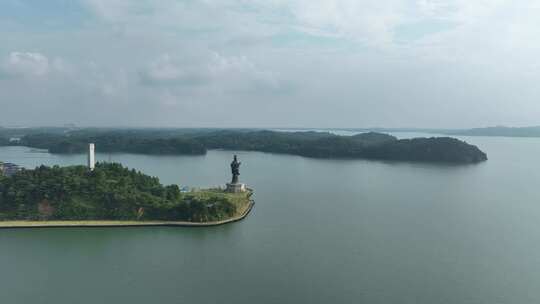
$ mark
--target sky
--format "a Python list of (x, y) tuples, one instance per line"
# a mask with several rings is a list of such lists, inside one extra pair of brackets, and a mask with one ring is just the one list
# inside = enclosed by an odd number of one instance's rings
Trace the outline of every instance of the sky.
[(0, 126), (49, 126), (73, 123), (82, 126), (192, 127), (310, 127), (317, 128), (348, 127), (405, 127), (464, 128), (497, 125), (523, 126), (540, 124), (540, 1), (510, 0), (274, 0), (1, 0), (0, 5)]

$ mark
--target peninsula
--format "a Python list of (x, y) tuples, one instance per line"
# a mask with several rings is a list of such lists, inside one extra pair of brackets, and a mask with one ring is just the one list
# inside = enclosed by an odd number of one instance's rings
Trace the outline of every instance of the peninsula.
[[(217, 149), (254, 151), (289, 154), (315, 158), (335, 158), (372, 159), (397, 161), (439, 162), (469, 164), (487, 160), (487, 155), (477, 147), (454, 138), (446, 137), (399, 139), (387, 134), (371, 132), (350, 136), (341, 136), (326, 132), (305, 131), (301, 132), (281, 132), (265, 130), (241, 129), (119, 129), (83, 129), (67, 130), (54, 129), (28, 129), (22, 130), (0, 129), (0, 145), (21, 145), (36, 148), (46, 149), (51, 153), (67, 154), (72, 153), (84, 153), (88, 142), (95, 142), (102, 152), (112, 153), (116, 152), (167, 155), (204, 155), (208, 150)], [(5, 139), (9, 137), (18, 139), (14, 141)]]
[(41, 166), (31, 170), (23, 170), (10, 177), (0, 176), (0, 228), (31, 227), (100, 226), (206, 226), (224, 224), (242, 219), (248, 214), (253, 205), (251, 190), (232, 192), (220, 189), (195, 190), (184, 192), (176, 185), (163, 186), (158, 179), (113, 163), (98, 163), (91, 171), (87, 166), (53, 167)]

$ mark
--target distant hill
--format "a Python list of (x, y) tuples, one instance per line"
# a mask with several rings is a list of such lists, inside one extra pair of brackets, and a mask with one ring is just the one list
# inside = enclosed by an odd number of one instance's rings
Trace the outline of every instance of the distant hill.
[(497, 127), (474, 128), (472, 129), (462, 130), (446, 131), (445, 134), (452, 135), (480, 136), (492, 136), (515, 137), (540, 137), (540, 126), (524, 127), (515, 127), (495, 126)]
[(209, 129), (81, 129), (64, 133), (30, 133), (23, 137), (18, 144), (36, 148), (48, 149), (50, 153), (84, 153), (89, 142), (95, 143), (98, 151), (136, 153), (142, 154), (201, 155), (212, 149), (239, 150), (289, 154), (318, 158), (360, 158), (406, 161), (445, 162), (462, 163), (475, 163), (487, 160), (486, 154), (476, 147), (459, 140), (447, 137), (437, 138), (398, 139), (391, 135), (374, 132), (363, 133), (351, 136), (342, 136), (327, 132), (306, 131), (300, 132), (286, 132), (246, 129), (227, 129), (223, 130)]

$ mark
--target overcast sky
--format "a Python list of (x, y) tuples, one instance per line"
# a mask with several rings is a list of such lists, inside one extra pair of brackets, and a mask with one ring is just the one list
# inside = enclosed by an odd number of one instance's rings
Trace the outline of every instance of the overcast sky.
[(1, 0), (0, 5), (0, 125), (59, 125), (70, 123), (85, 126), (271, 127), (410, 127), (460, 128), (493, 125), (540, 125), (540, 1), (458, 0), (224, 0)]

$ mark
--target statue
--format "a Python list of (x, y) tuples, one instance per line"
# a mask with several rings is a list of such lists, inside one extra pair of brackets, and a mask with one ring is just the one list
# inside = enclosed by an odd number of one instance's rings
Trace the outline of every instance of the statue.
[(236, 155), (234, 155), (234, 158), (230, 165), (231, 168), (232, 178), (231, 182), (226, 184), (226, 192), (235, 193), (246, 192), (247, 190), (246, 185), (242, 183), (239, 183), (239, 174), (240, 176), (239, 169), (241, 164), (238, 160)]
[(237, 157), (238, 156), (234, 155), (234, 158), (230, 165), (231, 166), (232, 178), (231, 184), (237, 184), (238, 182), (238, 176), (240, 175), (239, 170), (241, 163), (242, 162), (238, 162)]

